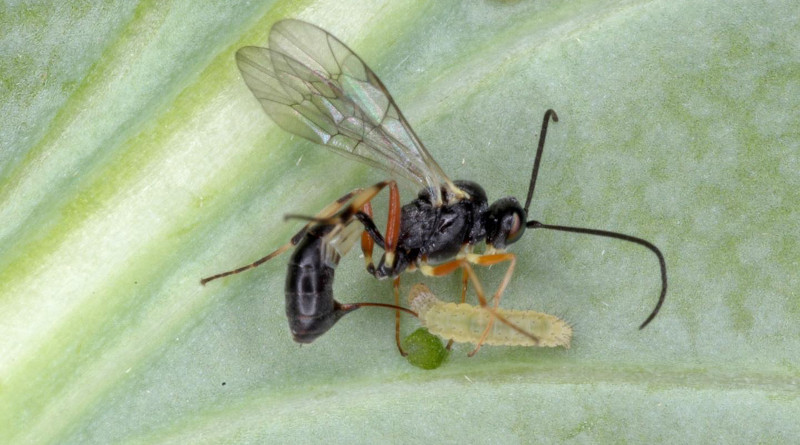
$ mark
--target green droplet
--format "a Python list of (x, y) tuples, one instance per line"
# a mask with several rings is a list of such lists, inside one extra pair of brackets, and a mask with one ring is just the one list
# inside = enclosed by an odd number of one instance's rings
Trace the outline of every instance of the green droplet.
[(444, 346), (442, 340), (438, 337), (430, 333), (424, 328), (419, 328), (403, 340), (402, 347), (408, 354), (406, 358), (411, 365), (424, 369), (434, 369), (439, 367), (446, 358), (449, 352)]

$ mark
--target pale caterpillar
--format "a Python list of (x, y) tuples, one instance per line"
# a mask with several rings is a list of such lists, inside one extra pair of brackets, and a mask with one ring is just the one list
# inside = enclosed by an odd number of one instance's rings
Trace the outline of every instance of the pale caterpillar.
[[(461, 343), (515, 346), (565, 347), (569, 349), (572, 333), (571, 326), (556, 316), (528, 310), (493, 309), (500, 317), (494, 315), (491, 308), (460, 303), (446, 302), (439, 300), (426, 285), (420, 283), (413, 287), (408, 298), (411, 310), (416, 312), (422, 325), (435, 335)], [(485, 338), (480, 340), (492, 318), (495, 321)], [(528, 332), (528, 336), (519, 331)]]

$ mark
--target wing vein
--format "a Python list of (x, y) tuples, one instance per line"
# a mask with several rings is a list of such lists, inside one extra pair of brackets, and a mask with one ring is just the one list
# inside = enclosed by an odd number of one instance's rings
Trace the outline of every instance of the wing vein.
[(394, 100), (374, 72), (351, 50), (334, 36), (311, 24), (295, 20), (284, 20), (273, 25), (269, 38), (269, 48), (245, 47), (237, 51), (236, 60), (245, 82), (273, 121), (284, 130), (322, 145), (337, 153), (412, 181), (416, 185), (428, 188), (436, 204), (441, 204), (443, 188), (452, 197), (460, 193), (423, 146), (398, 108)]

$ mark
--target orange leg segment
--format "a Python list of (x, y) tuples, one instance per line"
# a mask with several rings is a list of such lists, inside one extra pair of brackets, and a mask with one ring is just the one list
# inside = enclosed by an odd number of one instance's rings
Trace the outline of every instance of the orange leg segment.
[[(399, 237), (402, 209), (398, 187), (395, 181), (385, 181), (372, 187), (379, 186), (378, 191), (388, 184), (389, 188), (389, 197), (388, 216), (384, 240), (385, 252), (384, 263), (391, 267), (394, 263), (394, 257)], [(373, 252), (375, 242), (366, 230), (362, 234), (361, 247), (364, 254), (367, 270), (374, 270)], [(401, 346), (400, 331), (400, 320), (401, 310), (397, 309), (395, 315), (395, 336), (398, 349), (402, 356), (408, 355)], [(371, 203), (372, 195), (362, 202), (358, 198), (354, 199), (354, 205), (359, 205), (364, 213), (371, 219), (373, 215)], [(394, 305), (400, 307), (400, 280), (398, 276), (393, 282)]]
[[(515, 255), (508, 253), (500, 254), (472, 255), (435, 266), (430, 268), (426, 273), (433, 276), (440, 276), (450, 274), (461, 267), (463, 275), (462, 294), (462, 302), (465, 297), (466, 285), (467, 280), (471, 281), (475, 288), (479, 304), (493, 315), (476, 346), (468, 355), (472, 356), (477, 353), (491, 330), (496, 319), (522, 334), (529, 337), (538, 342), (538, 338), (507, 320), (496, 311), (499, 305), (500, 299), (512, 276), (516, 261)], [(490, 307), (481, 284), (470, 263), (485, 266), (493, 265), (506, 261), (510, 263), (508, 268), (500, 285), (493, 296), (493, 303)]]
[[(374, 265), (372, 257), (374, 246), (374, 241), (370, 235), (369, 235), (366, 230), (362, 232), (361, 239), (361, 248), (364, 256), (366, 267), (368, 271), (374, 269)], [(370, 201), (363, 205), (362, 211), (371, 218), (373, 217), (372, 206)]]
[(516, 262), (516, 255), (509, 253), (504, 253), (500, 254), (480, 255), (474, 261), (475, 264), (484, 266), (488, 266), (508, 261), (509, 265), (507, 270), (501, 283), (493, 297), (495, 301), (494, 307), (497, 307), (500, 297), (504, 292), (512, 277)]
[[(385, 236), (385, 250), (384, 263), (391, 268), (394, 266), (395, 253), (399, 237), (401, 218), (401, 205), (399, 191), (396, 182), (391, 182), (389, 189), (389, 198), (388, 215)], [(395, 313), (395, 331), (396, 343), (399, 351), (402, 356), (408, 356), (401, 346), (400, 333), (400, 317), (401, 313), (398, 309)], [(396, 277), (393, 281), (393, 285), (394, 301), (395, 305), (400, 305), (400, 300), (399, 290), (400, 284), (400, 278)]]
[(399, 190), (395, 182), (390, 183), (390, 194), (387, 224), (385, 235), (385, 244), (386, 248), (385, 259), (385, 263), (391, 268), (394, 264), (394, 257), (399, 237), (401, 218), (401, 213), (402, 209), (400, 201)]
[[(386, 230), (383, 240), (383, 245), (385, 252), (384, 259), (384, 263), (391, 267), (394, 262), (394, 256), (398, 242), (402, 208), (400, 202), (399, 190), (395, 181), (385, 181), (372, 187), (380, 186), (380, 189), (387, 185), (389, 186), (389, 209)], [(373, 273), (375, 268), (372, 256), (375, 244), (375, 240), (370, 235), (366, 229), (362, 234), (361, 243), (361, 247), (364, 254), (366, 266), (367, 270)], [(354, 203), (360, 206), (362, 212), (372, 221), (373, 215), (372, 206), (370, 201), (374, 195), (365, 200), (361, 201), (354, 199)]]

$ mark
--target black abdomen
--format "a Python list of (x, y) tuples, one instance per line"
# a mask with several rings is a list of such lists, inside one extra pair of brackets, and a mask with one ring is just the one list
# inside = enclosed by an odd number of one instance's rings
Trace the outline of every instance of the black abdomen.
[(338, 263), (338, 256), (332, 261), (324, 259), (323, 238), (329, 231), (325, 225), (309, 231), (296, 247), (289, 261), (285, 285), (286, 313), (294, 340), (301, 343), (310, 343), (331, 328), (345, 312), (340, 309), (340, 304), (333, 299), (334, 266)]

